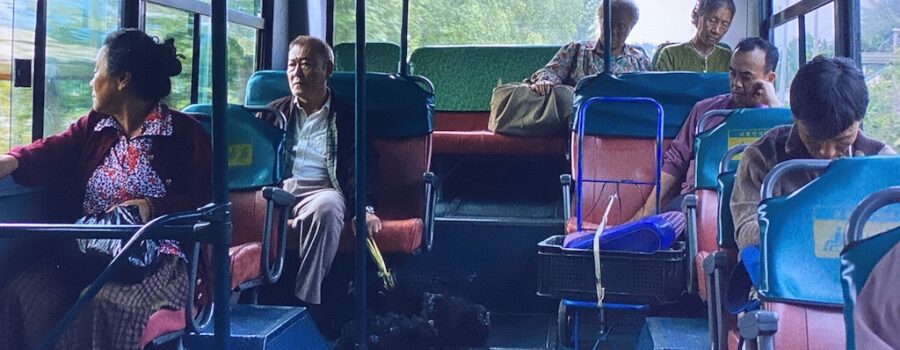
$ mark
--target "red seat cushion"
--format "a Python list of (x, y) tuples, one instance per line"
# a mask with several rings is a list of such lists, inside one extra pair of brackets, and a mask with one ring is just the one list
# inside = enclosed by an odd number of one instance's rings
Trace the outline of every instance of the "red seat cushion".
[(433, 116), (433, 131), (478, 131), (487, 130), (489, 118), (489, 112), (480, 111), (482, 112), (435, 112)]
[(697, 272), (698, 292), (700, 299), (704, 301), (708, 300), (707, 281), (706, 282), (707, 277), (704, 271), (703, 266), (703, 262), (711, 253), (700, 251), (695, 258), (694, 264)]
[(434, 131), (434, 153), (442, 155), (482, 155), (505, 156), (547, 156), (564, 157), (568, 141), (564, 135), (541, 137), (520, 137), (497, 134), (484, 129), (479, 131)]
[(694, 191), (697, 198), (697, 225), (698, 251), (707, 252), (712, 252), (718, 250), (717, 234), (718, 236), (718, 195), (716, 191), (701, 189)]
[[(583, 143), (584, 151), (584, 179), (625, 180), (652, 182), (655, 176), (655, 140), (585, 136)], [(608, 218), (608, 225), (618, 225), (628, 220), (640, 209), (654, 186), (624, 185), (593, 183), (586, 183), (583, 187), (583, 222), (600, 222), (610, 195), (617, 192), (619, 198), (613, 205)], [(577, 144), (572, 142), (572, 169), (573, 179), (577, 178)], [(573, 216), (576, 211), (573, 198)]]
[[(422, 219), (416, 218), (415, 219), (399, 220), (382, 220), (383, 227), (381, 231), (373, 236), (379, 249), (383, 254), (392, 253), (399, 253), (410, 254), (420, 247), (422, 243), (423, 223)], [(344, 227), (339, 247), (339, 252), (349, 252), (353, 251), (355, 241), (351, 224), (347, 223)]]
[(152, 341), (157, 338), (166, 334), (182, 330), (186, 327), (184, 309), (175, 310), (161, 309), (150, 315), (145, 329), (139, 341), (139, 348), (143, 348)]
[(261, 277), (261, 271), (260, 264), (262, 248), (261, 243), (255, 242), (251, 242), (229, 248), (229, 255), (231, 263), (231, 288), (236, 289), (240, 284)]

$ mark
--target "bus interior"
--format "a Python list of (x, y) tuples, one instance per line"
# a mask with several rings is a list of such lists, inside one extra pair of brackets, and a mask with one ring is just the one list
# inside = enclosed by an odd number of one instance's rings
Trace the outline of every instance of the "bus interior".
[[(574, 123), (563, 132), (527, 137), (499, 134), (488, 129), (494, 87), (527, 79), (568, 42), (599, 39), (598, 0), (65, 0), (0, 0), (0, 153), (58, 133), (89, 109), (94, 58), (106, 35), (120, 28), (139, 28), (152, 36), (173, 38), (184, 68), (165, 103), (198, 119), (213, 137), (213, 202), (197, 210), (162, 217), (143, 226), (107, 227), (95, 230), (60, 221), (52, 191), (20, 185), (10, 177), (0, 179), (0, 286), (21, 267), (17, 263), (61, 238), (113, 238), (138, 241), (151, 237), (176, 239), (186, 246), (191, 267), (191, 297), (182, 310), (152, 315), (141, 344), (144, 349), (325, 349), (329, 348), (616, 349), (854, 349), (852, 307), (873, 266), (900, 241), (900, 158), (891, 156), (800, 162), (784, 168), (821, 171), (819, 179), (790, 195), (765, 197), (758, 214), (766, 220), (759, 309), (736, 315), (728, 311), (727, 289), (738, 254), (728, 202), (741, 150), (771, 128), (792, 123), (790, 108), (723, 110), (724, 123), (698, 132), (694, 142), (695, 190), (683, 204), (685, 232), (667, 247), (644, 253), (610, 251), (595, 258), (590, 251), (564, 247), (564, 235), (627, 222), (659, 183), (662, 153), (676, 135), (696, 102), (729, 92), (728, 73), (660, 72), (592, 75), (575, 88)], [(352, 233), (366, 224), (346, 220), (338, 253), (322, 286), (322, 304), (308, 305), (294, 297), (298, 266), (298, 238), (285, 228), (293, 197), (281, 190), (284, 133), (258, 121), (256, 113), (271, 113), (270, 102), (291, 92), (285, 77), (290, 41), (301, 34), (323, 39), (334, 49), (334, 72), (327, 82), (333, 94), (354, 103), (358, 139), (371, 138), (380, 158), (373, 164), (357, 153), (357, 177), (371, 169), (381, 174), (375, 188), (385, 229), (370, 240)], [(900, 0), (733, 0), (737, 10), (722, 43), (733, 49), (742, 38), (758, 36), (770, 41), (781, 53), (774, 85), (778, 95), (788, 106), (790, 82), (800, 66), (818, 55), (848, 57), (862, 68), (871, 97), (863, 130), (897, 149), (900, 145)], [(633, 0), (642, 12), (628, 42), (652, 56), (664, 44), (687, 41), (695, 30), (689, 19), (696, 0)], [(389, 335), (398, 319), (416, 320), (438, 293), (475, 309), (483, 327), (433, 335), (446, 345), (426, 345), (424, 335), (409, 336), (400, 348)], [(118, 257), (84, 293), (75, 308), (89, 301), (122, 263)], [(204, 258), (211, 277), (208, 292), (197, 279)], [(361, 206), (346, 213), (365, 214)]]

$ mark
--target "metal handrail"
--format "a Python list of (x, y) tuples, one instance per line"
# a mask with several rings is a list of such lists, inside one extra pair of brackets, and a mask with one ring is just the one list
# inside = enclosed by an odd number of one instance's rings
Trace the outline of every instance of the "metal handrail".
[(729, 171), (730, 161), (737, 155), (744, 152), (744, 150), (749, 146), (746, 144), (738, 144), (726, 151), (719, 163), (718, 174), (721, 174)]
[[(215, 211), (216, 207), (212, 206), (207, 209), (181, 213), (177, 213), (161, 216), (152, 220), (137, 231), (125, 244), (122, 249), (99, 275), (81, 294), (78, 299), (61, 320), (44, 339), (37, 349), (42, 350), (49, 350), (53, 348), (61, 335), (87, 305), (100, 291), (106, 283), (110, 281), (115, 273), (128, 261), (128, 257), (135, 249), (139, 248), (139, 243), (149, 238), (149, 233), (171, 222), (187, 220), (199, 220), (207, 218), (207, 214)], [(206, 225), (195, 225), (193, 230), (200, 230), (205, 229)]]
[(735, 110), (717, 109), (719, 110), (711, 110), (704, 114), (698, 121), (695, 127), (695, 135), (699, 135), (704, 132), (710, 129), (706, 127), (706, 121), (714, 117), (728, 117)]
[(893, 204), (900, 203), (900, 186), (896, 186), (875, 192), (869, 195), (860, 202), (852, 213), (848, 221), (848, 226), (845, 232), (845, 244), (849, 244), (862, 238), (864, 228), (866, 223), (873, 214), (878, 210), (886, 206)]
[(807, 159), (795, 159), (780, 163), (773, 168), (764, 179), (760, 192), (761, 200), (764, 200), (773, 197), (774, 188), (778, 183), (786, 174), (797, 171), (806, 170), (823, 170), (830, 164), (831, 160)]

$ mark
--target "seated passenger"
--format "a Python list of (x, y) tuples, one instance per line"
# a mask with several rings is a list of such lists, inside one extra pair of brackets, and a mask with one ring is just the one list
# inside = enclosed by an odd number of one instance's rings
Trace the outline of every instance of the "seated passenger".
[(601, 29), (600, 38), (596, 41), (574, 42), (563, 46), (547, 65), (535, 72), (530, 78), (530, 88), (541, 96), (550, 93), (553, 87), (561, 84), (575, 86), (582, 78), (602, 72), (604, 68), (604, 50), (606, 46), (603, 42), (604, 35), (603, 16), (604, 3), (611, 2), (612, 22), (612, 51), (611, 56), (615, 58), (611, 65), (612, 73), (617, 74), (650, 70), (650, 61), (643, 49), (636, 46), (627, 45), (625, 41), (639, 18), (639, 10), (632, 0), (604, 0), (598, 8), (599, 25)]
[(653, 69), (657, 71), (682, 71), (711, 72), (728, 72), (731, 55), (731, 50), (719, 42), (728, 30), (735, 13), (735, 6), (733, 0), (698, 0), (691, 15), (691, 22), (698, 29), (690, 42), (668, 45), (660, 48), (654, 56)]
[[(824, 159), (882, 154), (895, 154), (894, 150), (884, 143), (867, 137), (859, 128), (867, 109), (869, 97), (864, 76), (852, 60), (844, 58), (827, 58), (819, 56), (799, 68), (790, 88), (791, 110), (793, 114), (793, 125), (774, 128), (744, 150), (736, 176), (734, 188), (730, 204), (735, 225), (735, 239), (740, 248), (759, 244), (759, 230), (757, 214), (762, 182), (770, 170), (778, 164), (787, 160), (811, 158)], [(792, 172), (780, 181), (774, 192), (775, 196), (793, 192), (817, 177), (816, 173)]]
[(893, 248), (882, 258), (872, 270), (868, 279), (856, 299), (857, 304), (853, 310), (853, 324), (856, 349), (887, 350), (900, 348), (900, 334), (896, 330), (900, 320), (900, 293), (896, 293), (900, 286), (900, 281), (895, 277), (900, 276), (900, 244), (895, 244)]
[[(181, 65), (172, 38), (162, 43), (135, 29), (123, 29), (109, 35), (98, 53), (94, 75), (90, 83), (93, 91), (93, 106), (90, 112), (76, 121), (63, 132), (14, 149), (6, 155), (0, 155), (0, 178), (10, 174), (18, 183), (28, 186), (45, 186), (53, 190), (58, 201), (86, 215), (102, 214), (118, 206), (136, 205), (143, 221), (174, 212), (196, 209), (211, 200), (211, 162), (209, 137), (197, 121), (160, 103), (171, 91), (170, 77), (181, 73)], [(180, 309), (188, 299), (187, 259), (176, 241), (160, 240), (156, 264), (145, 278), (136, 284), (113, 281), (106, 284), (56, 344), (58, 349), (136, 349), (151, 314), (161, 308)], [(85, 254), (61, 259), (65, 253), (49, 249), (34, 254), (37, 258), (7, 282), (0, 295), (0, 349), (27, 349), (36, 347), (58, 322), (88, 284), (96, 277), (74, 262), (84, 261)]]
[[(693, 145), (697, 124), (706, 113), (713, 110), (761, 107), (780, 107), (781, 103), (776, 95), (773, 83), (776, 78), (775, 70), (779, 57), (777, 49), (764, 39), (752, 37), (740, 41), (730, 61), (729, 89), (730, 93), (712, 97), (696, 103), (675, 139), (670, 143), (664, 154), (660, 183), (661, 211), (679, 211), (684, 196), (694, 191), (694, 160)], [(641, 210), (636, 213), (631, 221), (653, 213), (656, 203), (656, 193), (654, 188)], [(721, 123), (725, 118), (717, 117), (707, 119), (707, 127), (713, 127)]]
[[(321, 283), (327, 274), (336, 255), (346, 213), (353, 211), (355, 198), (354, 173), (355, 132), (352, 102), (336, 99), (326, 84), (334, 69), (334, 56), (330, 47), (319, 39), (307, 36), (298, 36), (289, 44), (287, 77), (292, 94), (269, 103), (288, 117), (288, 125), (284, 125), (281, 119), (269, 114), (260, 114), (261, 118), (287, 132), (288, 165), (283, 188), (294, 195), (297, 201), (291, 213), (289, 226), (299, 234), (299, 267), (295, 288), (295, 296), (307, 304), (319, 304), (321, 300)], [(367, 174), (367, 189), (366, 224), (370, 234), (379, 233), (382, 225), (372, 206), (377, 167), (369, 166)], [(367, 147), (368, 164), (377, 164), (375, 150), (370, 138)]]

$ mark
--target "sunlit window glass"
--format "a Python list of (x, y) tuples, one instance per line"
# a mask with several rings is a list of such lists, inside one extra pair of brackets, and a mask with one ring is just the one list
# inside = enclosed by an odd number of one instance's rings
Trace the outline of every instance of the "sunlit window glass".
[(145, 31), (150, 35), (158, 37), (161, 42), (169, 37), (175, 39), (175, 44), (178, 54), (185, 56), (181, 59), (182, 67), (181, 74), (172, 78), (172, 93), (163, 101), (173, 108), (180, 109), (190, 104), (191, 82), (191, 73), (193, 50), (193, 36), (194, 16), (188, 12), (148, 3), (146, 9)]
[(869, 90), (870, 101), (864, 125), (866, 131), (876, 138), (882, 140), (891, 145), (896, 149), (900, 149), (900, 24), (896, 20), (898, 0), (861, 0), (861, 54), (862, 64)]
[(119, 0), (73, 0), (71, 1), (48, 1), (47, 6), (46, 86), (45, 99), (44, 135), (51, 135), (62, 131), (75, 120), (89, 111), (92, 104), (90, 81), (92, 77), (97, 53), (107, 35), (118, 29), (119, 21)]
[(33, 60), (34, 48), (35, 5), (33, 1), (17, 0), (0, 2), (0, 152), (7, 152), (12, 146), (29, 143), (31, 139), (32, 119), (32, 88), (27, 86), (15, 87), (13, 79), (15, 60)]

